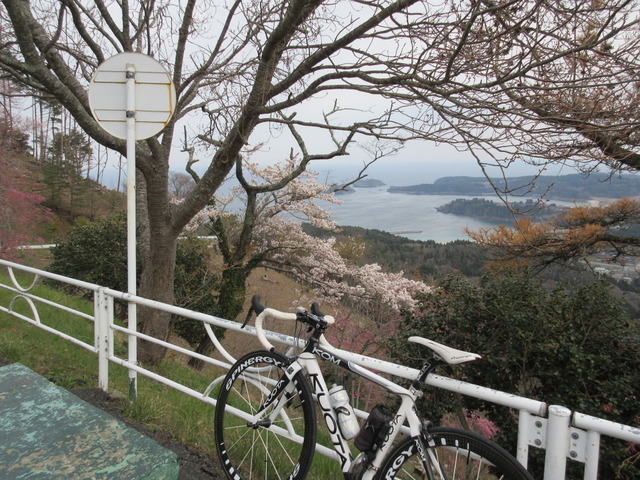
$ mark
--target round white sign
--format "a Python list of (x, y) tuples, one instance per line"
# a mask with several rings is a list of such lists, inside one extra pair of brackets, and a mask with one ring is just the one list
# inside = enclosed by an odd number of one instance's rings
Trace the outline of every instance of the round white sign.
[(121, 53), (110, 58), (99, 65), (91, 80), (89, 90), (89, 104), (94, 117), (107, 132), (119, 138), (127, 139), (127, 131), (128, 93), (127, 88), (128, 74), (134, 78), (135, 116), (136, 140), (146, 139), (159, 133), (167, 124), (175, 111), (176, 95), (175, 88), (169, 74), (159, 62), (151, 57), (138, 53)]

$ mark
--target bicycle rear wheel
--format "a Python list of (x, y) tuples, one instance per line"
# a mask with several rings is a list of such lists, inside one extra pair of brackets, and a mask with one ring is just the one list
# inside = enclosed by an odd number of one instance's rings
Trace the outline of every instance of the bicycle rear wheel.
[(485, 480), (533, 480), (531, 476), (518, 461), (502, 448), (494, 443), (472, 432), (451, 428), (433, 428), (429, 430), (430, 439), (423, 442), (427, 450), (424, 454), (428, 460), (425, 465), (419, 453), (420, 445), (417, 438), (409, 438), (400, 443), (387, 458), (377, 476), (376, 480), (415, 480), (419, 479), (454, 480), (478, 479)]
[[(305, 477), (311, 464), (316, 442), (316, 418), (312, 394), (308, 383), (300, 372), (290, 382), (284, 373), (287, 363), (286, 357), (275, 352), (258, 351), (247, 354), (237, 361), (227, 374), (218, 395), (215, 416), (215, 431), (218, 454), (228, 478), (233, 480), (250, 479), (283, 479), (300, 480)], [(264, 413), (257, 422), (255, 416), (261, 409)]]

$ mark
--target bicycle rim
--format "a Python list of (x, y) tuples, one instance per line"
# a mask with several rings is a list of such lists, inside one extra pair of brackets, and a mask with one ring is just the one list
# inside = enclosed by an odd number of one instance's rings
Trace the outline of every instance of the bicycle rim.
[[(434, 428), (429, 430), (430, 438), (426, 441), (421, 442), (414, 438), (407, 439), (398, 445), (388, 457), (376, 480), (421, 480), (425, 479), (444, 480), (532, 480), (531, 476), (514, 457), (493, 442), (471, 432), (450, 428)], [(425, 453), (420, 454), (420, 443), (426, 446)], [(428, 460), (423, 461), (423, 456)]]
[[(286, 358), (278, 353), (267, 351), (250, 353), (239, 359), (229, 371), (221, 387), (215, 414), (215, 431), (218, 454), (228, 478), (235, 480), (248, 479), (278, 480), (282, 479), (301, 480), (306, 476), (311, 463), (316, 441), (316, 424), (315, 411), (309, 386), (300, 373), (290, 382), (284, 374)], [(268, 398), (271, 402), (261, 414), (261, 421), (256, 424), (255, 417)], [(273, 390), (278, 384), (280, 390)]]

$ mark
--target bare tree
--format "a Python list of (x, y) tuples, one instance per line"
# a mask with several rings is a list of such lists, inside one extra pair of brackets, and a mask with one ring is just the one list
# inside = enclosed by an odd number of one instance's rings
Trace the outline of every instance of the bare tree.
[(181, 172), (171, 172), (169, 176), (170, 188), (170, 195), (178, 199), (184, 198), (195, 185), (193, 178), (189, 175), (185, 173)]
[[(208, 203), (235, 165), (242, 172), (244, 155), (286, 145), (296, 150), (299, 163), (295, 172), (303, 172), (309, 163), (353, 153), (359, 145), (420, 139), (447, 142), (474, 152), (480, 162), (544, 161), (584, 161), (585, 168), (603, 161), (615, 168), (637, 168), (638, 116), (638, 10), (636, 1), (612, 0), (481, 0), (436, 2), (412, 0), (374, 0), (363, 2), (308, 0), (240, 2), (144, 0), (109, 2), (102, 0), (4, 0), (0, 19), (4, 42), (0, 47), (0, 67), (17, 82), (56, 98), (93, 140), (124, 155), (125, 143), (102, 130), (90, 114), (86, 90), (90, 76), (101, 62), (117, 52), (136, 51), (152, 55), (170, 68), (178, 94), (176, 115), (160, 136), (138, 144), (138, 200), (141, 246), (144, 264), (139, 294), (171, 303), (176, 239), (189, 220)], [(169, 180), (170, 156), (178, 128), (189, 123), (192, 147), (206, 148), (206, 168), (195, 187), (179, 205), (170, 203)], [(142, 311), (141, 331), (160, 338), (168, 337), (169, 319), (156, 312)], [(141, 361), (157, 362), (164, 356), (163, 348), (143, 344)]]

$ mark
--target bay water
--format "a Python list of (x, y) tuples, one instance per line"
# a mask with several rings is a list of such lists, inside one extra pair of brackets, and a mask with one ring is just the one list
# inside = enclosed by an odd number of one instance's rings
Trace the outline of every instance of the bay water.
[[(457, 240), (471, 240), (465, 232), (465, 228), (476, 231), (482, 228), (490, 228), (496, 225), (467, 217), (459, 216), (437, 212), (436, 208), (461, 197), (470, 199), (475, 197), (460, 195), (413, 195), (387, 192), (389, 186), (404, 186), (431, 183), (444, 176), (460, 176), (483, 177), (483, 172), (474, 160), (434, 159), (428, 160), (393, 160), (377, 162), (367, 169), (367, 178), (382, 181), (384, 186), (369, 188), (354, 188), (352, 193), (346, 193), (335, 196), (344, 203), (338, 205), (322, 206), (332, 212), (332, 217), (339, 225), (360, 227), (385, 231), (411, 239), (424, 241), (431, 240), (441, 243), (445, 243)], [(336, 161), (314, 166), (326, 183), (334, 182), (338, 184), (356, 177), (362, 166), (356, 162), (340, 162)], [(525, 165), (514, 165), (509, 169), (512, 176), (535, 174), (539, 172), (537, 168)], [(485, 198), (499, 202), (497, 195)], [(500, 178), (501, 172), (497, 170), (496, 175)]]
[(343, 203), (326, 207), (332, 214), (333, 221), (342, 226), (353, 226), (384, 231), (414, 240), (432, 240), (439, 243), (443, 243), (459, 240), (470, 240), (464, 228), (476, 231), (482, 228), (487, 228), (495, 225), (466, 217), (457, 216), (438, 212), (436, 208), (461, 197), (460, 195), (412, 195), (387, 192), (388, 186), (370, 188), (357, 188), (351, 193), (342, 194), (336, 197)]

